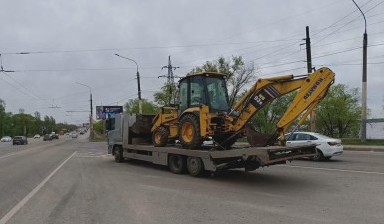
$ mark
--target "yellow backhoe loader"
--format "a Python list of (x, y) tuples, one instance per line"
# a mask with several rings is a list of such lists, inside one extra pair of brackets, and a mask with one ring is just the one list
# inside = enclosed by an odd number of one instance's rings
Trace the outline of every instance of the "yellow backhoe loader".
[(254, 115), (266, 104), (297, 89), (297, 94), (288, 108), (277, 124), (276, 132), (280, 137), (280, 144), (285, 145), (285, 133), (295, 120), (299, 119), (299, 124), (303, 123), (306, 118), (310, 113), (326, 95), (335, 78), (334, 73), (328, 68), (321, 68), (313, 73), (300, 76), (289, 75), (258, 79), (248, 92), (237, 102), (233, 108), (229, 108), (229, 103), (225, 75), (217, 73), (205, 72), (186, 76), (179, 81), (179, 101), (177, 107), (168, 106), (162, 108), (155, 118), (151, 129), (152, 133), (152, 140), (155, 146), (160, 147), (164, 146), (171, 141), (179, 140), (183, 148), (196, 149), (200, 147), (205, 139), (213, 139), (218, 148), (227, 149), (231, 147), (239, 137), (247, 135), (249, 143), (253, 146), (264, 146), (268, 144), (271, 136), (267, 137), (259, 135), (251, 129), (247, 128), (247, 124)]

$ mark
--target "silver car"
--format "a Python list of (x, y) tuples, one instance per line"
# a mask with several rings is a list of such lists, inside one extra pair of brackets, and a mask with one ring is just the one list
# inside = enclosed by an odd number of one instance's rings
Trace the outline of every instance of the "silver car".
[(0, 141), (1, 142), (11, 142), (12, 140), (13, 139), (9, 136), (3, 136)]
[(292, 133), (287, 133), (286, 138), (287, 142), (286, 143), (287, 146), (301, 146), (311, 144), (317, 144), (318, 155), (311, 158), (316, 161), (328, 160), (334, 156), (342, 155), (343, 151), (343, 147), (342, 143), (340, 139), (335, 139), (318, 133), (310, 132), (296, 132)]

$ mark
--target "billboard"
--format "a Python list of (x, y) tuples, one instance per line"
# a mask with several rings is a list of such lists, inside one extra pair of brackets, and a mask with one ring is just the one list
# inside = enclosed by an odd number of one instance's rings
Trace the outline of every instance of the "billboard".
[(115, 118), (115, 114), (118, 113), (122, 113), (123, 111), (123, 106), (96, 106), (96, 119), (98, 120), (102, 119), (104, 120), (108, 119)]

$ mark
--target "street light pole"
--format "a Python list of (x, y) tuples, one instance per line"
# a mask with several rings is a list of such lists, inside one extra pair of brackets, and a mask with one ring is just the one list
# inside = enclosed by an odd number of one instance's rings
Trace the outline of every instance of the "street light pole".
[(77, 82), (75, 82), (75, 83), (89, 88), (90, 92), (90, 115), (89, 119), (90, 135), (90, 139), (93, 139), (93, 123), (92, 125), (93, 117), (93, 110), (92, 93), (92, 88), (89, 86), (85, 84)]
[(361, 128), (361, 141), (365, 142), (366, 138), (366, 131), (367, 111), (367, 47), (368, 43), (367, 28), (367, 23), (366, 18), (363, 12), (354, 0), (352, 0), (363, 16), (364, 20), (365, 30), (364, 28), (363, 45), (363, 61), (362, 82), (362, 107)]
[(138, 63), (134, 60), (130, 58), (122, 56), (118, 54), (114, 54), (117, 56), (121, 58), (123, 58), (127, 60), (129, 60), (135, 63), (137, 68), (137, 73), (136, 71), (137, 79), (138, 91), (139, 107), (139, 114), (142, 114), (142, 100), (141, 95), (140, 78), (138, 66)]

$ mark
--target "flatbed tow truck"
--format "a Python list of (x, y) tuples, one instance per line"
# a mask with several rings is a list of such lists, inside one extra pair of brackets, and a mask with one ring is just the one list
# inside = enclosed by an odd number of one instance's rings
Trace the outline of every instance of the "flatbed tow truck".
[(146, 128), (144, 123), (149, 121), (155, 116), (147, 115), (137, 115), (117, 114), (115, 120), (115, 129), (108, 132), (108, 152), (114, 156), (116, 162), (122, 162), (127, 159), (132, 159), (150, 162), (150, 163), (168, 166), (171, 172), (181, 174), (187, 171), (193, 176), (200, 176), (204, 171), (215, 172), (230, 169), (239, 168), (243, 168), (247, 171), (252, 171), (258, 168), (268, 166), (279, 164), (284, 164), (288, 161), (291, 161), (298, 158), (309, 157), (316, 155), (316, 145), (302, 147), (274, 146), (254, 147), (244, 144), (236, 145), (229, 150), (218, 150), (211, 145), (202, 145), (200, 149), (195, 150), (185, 149), (178, 144), (170, 144), (165, 147), (156, 147), (149, 141), (150, 137), (148, 130), (151, 127)]
[[(109, 153), (114, 154), (116, 162), (121, 162), (125, 159), (137, 159), (168, 166), (173, 173), (181, 174), (187, 170), (193, 176), (199, 176), (205, 171), (214, 172), (227, 169), (243, 168), (247, 171), (251, 171), (261, 167), (285, 163), (294, 159), (316, 155), (316, 145), (292, 147), (285, 146), (285, 132), (298, 120), (298, 125), (302, 124), (310, 113), (314, 110), (327, 93), (329, 88), (334, 82), (335, 74), (328, 68), (321, 68), (313, 73), (299, 76), (289, 75), (259, 79), (254, 84), (232, 108), (229, 104), (228, 93), (224, 74), (208, 72), (189, 74), (179, 81), (179, 91), (178, 104), (162, 107), (157, 115), (135, 115), (121, 114), (117, 115), (113, 123), (114, 129), (108, 132), (108, 145)], [(276, 125), (277, 129), (275, 134), (260, 134), (253, 130), (249, 123), (254, 115), (270, 102), (296, 90), (294, 98)], [(237, 139), (246, 136), (250, 146), (239, 147), (235, 144)], [(212, 140), (213, 145), (209, 146), (202, 143), (207, 140)], [(276, 135), (280, 137), (276, 146)]]

